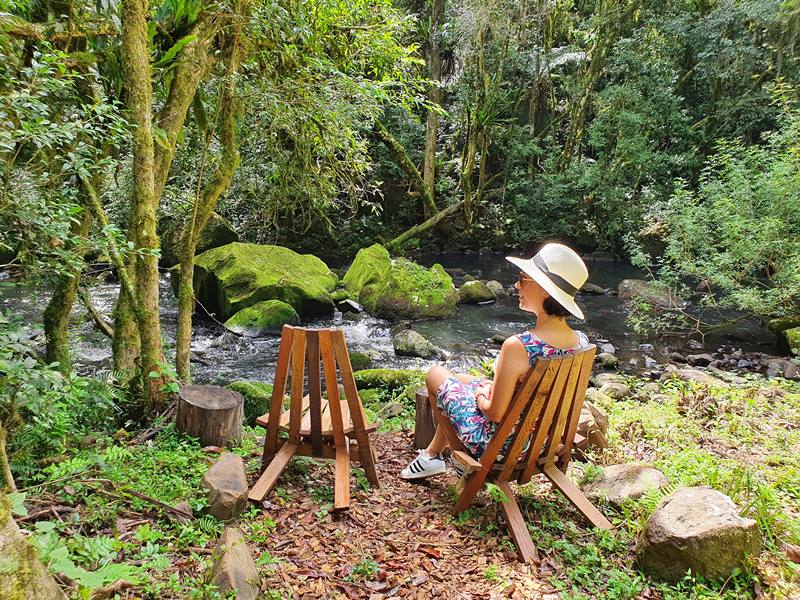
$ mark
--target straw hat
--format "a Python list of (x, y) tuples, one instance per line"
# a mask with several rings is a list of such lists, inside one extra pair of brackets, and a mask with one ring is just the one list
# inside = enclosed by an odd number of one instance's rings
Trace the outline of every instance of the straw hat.
[(507, 257), (507, 260), (518, 267), (540, 285), (547, 293), (572, 314), (581, 319), (585, 317), (575, 301), (575, 295), (588, 279), (588, 271), (583, 261), (577, 253), (567, 246), (556, 243), (547, 243), (530, 259)]

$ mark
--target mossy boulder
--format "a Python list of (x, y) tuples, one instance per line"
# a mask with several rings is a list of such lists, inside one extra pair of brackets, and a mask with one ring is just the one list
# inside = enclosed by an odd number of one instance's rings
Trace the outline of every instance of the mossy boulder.
[[(196, 249), (196, 255), (210, 250), (239, 240), (239, 236), (228, 221), (217, 213), (212, 213), (211, 218), (199, 237)], [(180, 252), (180, 243), (184, 221), (174, 218), (163, 220), (159, 225), (161, 244), (161, 258), (159, 262), (162, 266), (171, 267), (179, 262)]]
[(196, 257), (194, 277), (195, 294), (205, 308), (223, 318), (228, 319), (241, 310), (266, 300), (280, 300), (292, 306), (300, 316), (329, 315), (333, 306), (331, 292), (335, 289), (338, 279), (322, 260), (312, 255), (301, 255), (287, 248), (273, 245), (260, 245), (236, 242), (204, 252)]
[(280, 333), (284, 324), (299, 324), (299, 316), (292, 306), (279, 300), (266, 300), (239, 311), (225, 322), (225, 327), (234, 332), (249, 337), (259, 337), (271, 333)]
[(20, 530), (11, 515), (11, 501), (4, 492), (0, 492), (0, 597), (4, 600), (66, 600), (66, 597), (47, 570), (40, 561), (37, 553)]
[(399, 332), (393, 336), (392, 341), (394, 349), (396, 355), (426, 358), (435, 357), (439, 356), (441, 353), (440, 349), (418, 332), (410, 329), (406, 329)]
[(780, 334), (790, 329), (800, 327), (800, 316), (789, 316), (785, 317), (782, 317), (770, 320), (767, 324), (768, 327), (773, 333)]
[(344, 300), (349, 299), (350, 296), (346, 289), (336, 289), (331, 295), (332, 301), (336, 303), (340, 302)]
[(371, 355), (365, 352), (351, 351), (349, 355), (351, 366), (354, 371), (358, 371), (367, 369), (373, 364), (373, 359)]
[(478, 280), (466, 281), (459, 290), (459, 302), (465, 304), (476, 304), (495, 301), (497, 297), (495, 293), (485, 284)]
[(269, 412), (273, 390), (273, 385), (263, 382), (242, 380), (233, 382), (227, 385), (227, 389), (240, 393), (244, 398), (244, 411), (245, 421), (251, 426), (255, 425), (255, 419)]
[(788, 343), (790, 351), (795, 355), (800, 356), (800, 327), (795, 327), (790, 329), (784, 330), (783, 333)]
[(408, 386), (413, 384), (422, 383), (425, 376), (423, 371), (414, 369), (369, 369), (354, 372), (355, 381), (359, 390), (369, 389), (373, 388), (387, 390), (391, 391), (404, 389)]
[(343, 282), (348, 292), (361, 303), (368, 312), (380, 317), (394, 320), (398, 319), (443, 318), (451, 316), (455, 312), (458, 296), (449, 275), (439, 264), (435, 264), (429, 269), (403, 258), (392, 260), (388, 252), (383, 246), (377, 244), (359, 251), (352, 265), (344, 277)]
[(662, 285), (643, 280), (635, 279), (626, 279), (619, 282), (618, 295), (620, 300), (631, 300), (643, 302), (657, 309), (666, 309), (682, 308), (686, 306), (687, 302), (671, 294), (669, 290)]

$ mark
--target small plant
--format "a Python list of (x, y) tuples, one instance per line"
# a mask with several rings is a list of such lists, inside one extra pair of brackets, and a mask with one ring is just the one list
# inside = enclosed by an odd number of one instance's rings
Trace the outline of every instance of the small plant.
[(494, 564), (487, 566), (483, 573), (483, 577), (488, 581), (494, 583), (499, 581), (500, 579), (498, 566)]
[(370, 580), (374, 578), (379, 573), (379, 566), (377, 562), (372, 559), (363, 559), (353, 567), (349, 575), (345, 579), (352, 582)]

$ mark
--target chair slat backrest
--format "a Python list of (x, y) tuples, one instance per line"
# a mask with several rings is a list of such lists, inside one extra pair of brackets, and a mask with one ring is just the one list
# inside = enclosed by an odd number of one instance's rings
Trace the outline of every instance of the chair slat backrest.
[[(502, 468), (495, 479), (506, 482), (517, 472), (519, 483), (526, 483), (535, 474), (540, 472), (543, 465), (558, 462), (564, 469), (568, 461), (596, 350), (593, 345), (574, 354), (560, 357), (538, 359), (523, 379), (481, 460), (484, 467), (489, 468), (494, 464), (507, 439), (511, 436), (510, 446), (502, 462)], [(517, 430), (511, 433), (517, 423)]]

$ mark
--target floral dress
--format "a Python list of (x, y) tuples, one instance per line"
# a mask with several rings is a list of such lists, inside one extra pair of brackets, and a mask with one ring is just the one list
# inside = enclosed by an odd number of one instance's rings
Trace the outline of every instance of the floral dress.
[[(499, 424), (491, 420), (482, 413), (477, 404), (476, 393), (478, 389), (491, 384), (490, 380), (477, 378), (465, 383), (454, 377), (449, 377), (439, 386), (437, 394), (437, 407), (452, 423), (461, 441), (476, 458), (481, 456)], [(545, 342), (531, 332), (526, 331), (516, 335), (527, 351), (531, 367), (539, 357), (561, 356), (572, 353), (589, 345), (589, 340), (583, 332), (577, 331), (579, 341), (577, 345), (568, 349), (559, 349)], [(501, 452), (506, 452), (511, 440), (510, 436)]]

